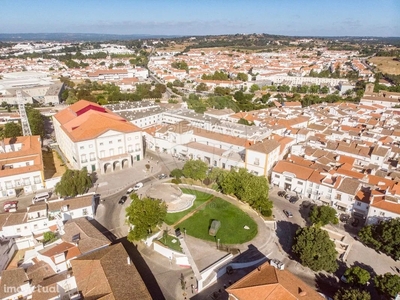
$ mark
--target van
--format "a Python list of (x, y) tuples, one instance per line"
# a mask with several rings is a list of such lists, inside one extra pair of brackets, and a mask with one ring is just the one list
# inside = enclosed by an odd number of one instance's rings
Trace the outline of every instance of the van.
[(47, 200), (50, 196), (48, 192), (42, 192), (37, 194), (33, 197), (32, 202), (34, 205), (37, 202), (43, 201)]

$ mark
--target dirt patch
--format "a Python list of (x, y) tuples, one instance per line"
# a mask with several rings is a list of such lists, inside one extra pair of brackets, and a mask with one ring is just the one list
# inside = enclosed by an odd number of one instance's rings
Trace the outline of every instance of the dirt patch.
[(369, 61), (375, 64), (379, 70), (383, 73), (393, 74), (396, 75), (400, 75), (400, 61), (398, 61), (394, 60), (394, 57), (373, 57), (369, 59)]
[(62, 160), (59, 157), (56, 151), (52, 150), (53, 151), (44, 151), (42, 152), (44, 168), (44, 175), (45, 179), (48, 179), (61, 176), (65, 173), (67, 169), (64, 164)]

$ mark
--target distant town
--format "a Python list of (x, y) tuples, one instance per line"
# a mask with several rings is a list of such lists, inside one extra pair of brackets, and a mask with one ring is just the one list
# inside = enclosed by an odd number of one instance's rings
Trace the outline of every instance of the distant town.
[(78, 41), (40, 40), (3, 40), (0, 44), (0, 204), (3, 208), (0, 218), (0, 299), (183, 299), (400, 299), (400, 232), (400, 38), (289, 37), (263, 34), (235, 35), (149, 38)]

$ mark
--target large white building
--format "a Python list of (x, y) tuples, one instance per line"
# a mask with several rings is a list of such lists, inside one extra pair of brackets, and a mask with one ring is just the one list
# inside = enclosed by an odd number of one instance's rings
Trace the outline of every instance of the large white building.
[(81, 169), (85, 168), (90, 172), (96, 171), (104, 173), (124, 168), (129, 168), (134, 166), (136, 161), (140, 161), (143, 157), (143, 150), (142, 133), (141, 129), (107, 109), (97, 104), (85, 100), (81, 100), (61, 111), (53, 116), (55, 135), (60, 149), (64, 154), (70, 165), (75, 169)]

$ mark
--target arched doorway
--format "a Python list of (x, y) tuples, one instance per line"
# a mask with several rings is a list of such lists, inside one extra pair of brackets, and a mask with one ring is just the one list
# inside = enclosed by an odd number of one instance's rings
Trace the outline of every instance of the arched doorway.
[(111, 172), (111, 164), (109, 163), (105, 163), (103, 169), (105, 174), (106, 173)]
[(113, 171), (120, 170), (121, 169), (121, 165), (119, 161), (115, 161), (113, 164)]
[(129, 167), (129, 163), (128, 159), (123, 159), (122, 162), (122, 169), (125, 169)]

